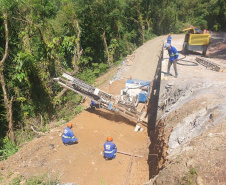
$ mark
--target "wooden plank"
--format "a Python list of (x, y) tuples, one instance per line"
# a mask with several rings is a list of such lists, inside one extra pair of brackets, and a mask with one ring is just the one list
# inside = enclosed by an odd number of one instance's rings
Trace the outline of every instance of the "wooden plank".
[(118, 153), (131, 156), (133, 155), (135, 157), (144, 157), (144, 156), (132, 154), (120, 151), (117, 151), (117, 153)]

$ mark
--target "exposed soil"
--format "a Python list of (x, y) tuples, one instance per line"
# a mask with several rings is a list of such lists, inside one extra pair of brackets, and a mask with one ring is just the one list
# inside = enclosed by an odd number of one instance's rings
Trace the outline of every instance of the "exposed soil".
[[(195, 60), (197, 56), (201, 57), (201, 52), (190, 52), (186, 57), (180, 54), (178, 65), (178, 78), (174, 78), (174, 69), (171, 67), (172, 76), (164, 76), (167, 70), (168, 56), (165, 49), (164, 54), (165, 59), (162, 63), (162, 77), (160, 94), (157, 126), (154, 132), (155, 136), (152, 142), (159, 143), (150, 148), (150, 152), (158, 154), (157, 159), (154, 155), (150, 163), (152, 166), (150, 170), (150, 176), (151, 180), (148, 184), (196, 184), (200, 185), (209, 184), (215, 185), (217, 184), (221, 185), (226, 184), (226, 166), (225, 162), (226, 158), (225, 154), (226, 150), (226, 113), (226, 73), (213, 71), (199, 64)], [(223, 68), (225, 67), (226, 57), (219, 51), (226, 50), (225, 43), (221, 42), (219, 46), (213, 41), (207, 53), (206, 59), (219, 65)], [(172, 44), (180, 51), (182, 50), (183, 37), (175, 36)]]
[[(179, 78), (175, 78), (173, 68), (171, 67), (172, 76), (165, 76), (168, 58), (167, 52), (164, 51), (161, 73), (155, 74), (165, 36), (161, 36), (146, 43), (135, 51), (132, 55), (128, 56), (126, 62), (99, 78), (95, 84), (100, 89), (114, 95), (119, 95), (121, 89), (125, 86), (125, 81), (131, 77), (135, 79), (150, 80), (161, 78), (160, 94), (158, 98), (160, 80), (155, 80), (156, 84), (153, 87), (151, 102), (153, 102), (152, 107), (149, 112), (152, 116), (149, 123), (154, 124), (140, 132), (134, 132), (136, 123), (120, 116), (104, 110), (92, 111), (88, 108), (71, 120), (76, 126), (72, 129), (79, 140), (77, 145), (65, 146), (61, 140), (61, 135), (66, 125), (51, 130), (47, 135), (37, 138), (23, 146), (21, 150), (7, 160), (0, 162), (0, 172), (3, 179), (0, 184), (8, 184), (16, 177), (20, 175), (25, 179), (35, 175), (49, 174), (49, 178), (55, 178), (57, 173), (61, 183), (74, 183), (82, 185), (101, 185), (101, 180), (108, 185), (116, 185), (129, 184), (133, 185), (146, 184), (205, 184), (226, 184), (225, 162), (226, 142), (226, 73), (209, 70), (195, 62), (195, 58), (202, 55), (198, 52), (193, 52), (185, 57), (180, 54), (178, 65)], [(118, 154), (114, 160), (108, 162), (102, 157), (103, 145), (108, 135), (112, 136), (119, 151), (145, 156), (141, 158)], [(226, 59), (224, 54), (225, 44), (221, 41), (221, 45), (213, 43), (207, 53), (208, 59), (224, 66)], [(182, 47), (184, 35), (173, 35), (172, 45), (180, 51)], [(83, 105), (89, 107), (89, 100)], [(216, 52), (221, 56), (217, 58)]]
[[(64, 146), (61, 140), (61, 135), (66, 125), (54, 129), (48, 134), (32, 141), (23, 146), (21, 150), (7, 160), (0, 163), (1, 168), (1, 172), (3, 179), (2, 184), (7, 184), (13, 180), (16, 176), (22, 175), (25, 180), (34, 175), (41, 175), (47, 172), (51, 178), (55, 178), (57, 173), (61, 183), (74, 183), (82, 185), (100, 185), (101, 179), (107, 184), (121, 185), (127, 183), (137, 185), (149, 181), (149, 167), (147, 161), (149, 151), (148, 147), (150, 143), (146, 128), (141, 132), (134, 132), (135, 123), (122, 117), (107, 111), (101, 110), (92, 111), (87, 109), (71, 120), (76, 125), (73, 129), (74, 133), (78, 137), (79, 143), (72, 146)], [(129, 77), (145, 80), (153, 80), (155, 71), (163, 41), (163, 37), (160, 37), (146, 43), (135, 51), (133, 55), (127, 57), (127, 61), (122, 67), (118, 67), (110, 71), (99, 79), (95, 84), (102, 90), (115, 95), (119, 95), (121, 89), (125, 87), (125, 82)], [(102, 157), (103, 145), (108, 135), (112, 136), (119, 151), (136, 154), (144, 156), (143, 158), (134, 157), (132, 161), (130, 156), (118, 154), (115, 160), (107, 161)], [(86, 102), (88, 108), (89, 102)]]

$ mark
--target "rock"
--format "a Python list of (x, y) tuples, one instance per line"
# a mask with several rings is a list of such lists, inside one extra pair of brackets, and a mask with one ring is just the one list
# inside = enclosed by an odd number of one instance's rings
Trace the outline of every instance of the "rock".
[(24, 179), (21, 181), (20, 181), (19, 185), (26, 185), (26, 180)]
[(213, 118), (213, 114), (212, 113), (209, 115), (209, 119), (212, 119)]
[(195, 164), (195, 160), (191, 159), (192, 160), (189, 160), (186, 164), (187, 167), (190, 168), (192, 167), (193, 168)]
[(49, 144), (50, 149), (54, 149), (54, 144)]
[(185, 147), (181, 150), (184, 151), (194, 150), (193, 147)]
[(198, 185), (203, 185), (203, 179), (199, 176), (198, 175), (196, 181)]
[(169, 83), (166, 85), (171, 86), (175, 85), (173, 84), (175, 83)]

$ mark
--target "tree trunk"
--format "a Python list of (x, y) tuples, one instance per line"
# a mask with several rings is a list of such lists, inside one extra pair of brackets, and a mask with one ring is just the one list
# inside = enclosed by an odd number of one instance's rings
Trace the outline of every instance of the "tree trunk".
[(143, 23), (143, 16), (138, 8), (137, 11), (139, 15), (139, 20), (138, 18), (139, 22), (140, 26), (141, 26), (142, 34), (142, 44), (144, 44), (144, 39), (145, 41), (144, 37), (145, 33), (145, 27)]
[(74, 69), (73, 73), (77, 73), (78, 72), (78, 68), (77, 64), (79, 61), (81, 57), (83, 51), (80, 46), (80, 41), (79, 43), (80, 39), (81, 32), (78, 21), (75, 17), (74, 22), (74, 26), (77, 30), (78, 31), (76, 41), (76, 45), (74, 49), (74, 55), (73, 59), (74, 65)]
[(143, 21), (140, 16), (143, 16), (141, 15), (139, 10), (137, 10), (137, 11), (139, 15), (139, 16), (138, 20), (134, 19), (135, 18), (130, 17), (130, 19), (137, 23), (141, 28), (142, 32), (142, 44), (144, 44), (144, 40), (145, 28), (143, 24)]
[(14, 142), (15, 139), (13, 129), (13, 121), (12, 110), (12, 106), (13, 96), (9, 102), (7, 95), (7, 94), (5, 81), (3, 71), (5, 61), (8, 55), (8, 45), (9, 41), (8, 34), (8, 26), (7, 17), (7, 13), (3, 12), (4, 21), (5, 29), (5, 37), (6, 41), (5, 46), (5, 52), (1, 61), (0, 62), (0, 80), (3, 92), (4, 101), (4, 105), (6, 109), (8, 125), (9, 129), (9, 137), (12, 142)]
[(110, 55), (108, 49), (108, 47), (105, 34), (105, 30), (104, 29), (103, 36), (104, 44), (107, 55), (108, 59), (108, 63), (109, 67), (113, 67), (112, 66), (110, 59)]
[[(79, 68), (78, 69), (77, 63), (79, 62), (83, 52), (83, 49), (81, 49), (80, 42), (79, 43), (80, 39), (81, 32), (78, 21), (75, 17), (74, 22), (74, 29), (75, 27), (78, 31), (77, 37), (76, 40), (76, 45), (74, 49), (73, 64), (74, 62), (74, 69), (71, 73), (72, 77), (73, 76), (77, 73)], [(58, 92), (57, 99), (58, 99), (66, 93), (68, 89), (66, 88), (64, 88), (59, 94)]]
[(8, 114), (9, 120), (9, 136), (10, 140), (14, 143), (15, 139), (15, 137), (13, 129), (14, 128), (13, 121), (12, 106), (13, 101), (13, 97), (11, 97), (11, 99), (9, 103), (9, 116)]
[(145, 37), (144, 39), (145, 31), (145, 27), (142, 25), (141, 24), (142, 30), (142, 44), (144, 44), (144, 43)]
[(148, 31), (150, 30), (150, 24), (148, 20), (146, 18), (146, 20)]

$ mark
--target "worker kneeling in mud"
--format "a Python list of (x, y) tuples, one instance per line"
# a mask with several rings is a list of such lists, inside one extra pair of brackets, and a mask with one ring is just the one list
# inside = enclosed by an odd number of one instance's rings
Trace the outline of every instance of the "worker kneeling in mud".
[(116, 145), (113, 143), (113, 140), (111, 136), (109, 136), (108, 135), (107, 140), (104, 144), (104, 157), (106, 160), (110, 160), (115, 158), (116, 157), (117, 149)]
[(73, 131), (71, 130), (73, 126), (73, 123), (69, 122), (63, 133), (62, 140), (65, 145), (69, 145), (78, 143), (78, 140), (74, 135)]

